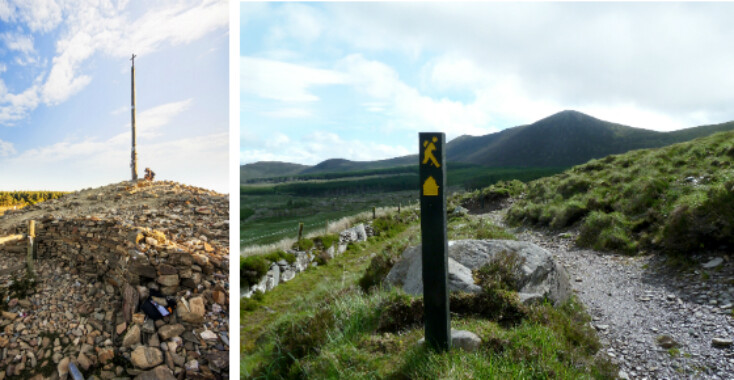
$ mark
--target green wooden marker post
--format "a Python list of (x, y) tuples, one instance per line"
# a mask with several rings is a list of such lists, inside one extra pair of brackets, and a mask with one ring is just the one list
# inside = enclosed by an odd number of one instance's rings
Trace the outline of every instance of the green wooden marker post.
[(440, 351), (450, 350), (451, 343), (448, 286), (448, 244), (446, 228), (446, 194), (445, 133), (419, 133), (419, 162), (422, 252), (422, 275), (424, 290), (424, 304), (425, 338), (428, 345)]

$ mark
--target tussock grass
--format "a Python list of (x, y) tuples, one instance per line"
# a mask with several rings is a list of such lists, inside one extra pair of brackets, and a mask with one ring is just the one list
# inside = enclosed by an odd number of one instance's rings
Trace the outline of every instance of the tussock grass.
[[(451, 294), (452, 328), (471, 330), (483, 339), (479, 352), (469, 353), (459, 350), (437, 353), (416, 344), (423, 335), (423, 297), (412, 297), (395, 288), (389, 289), (380, 285), (393, 260), (410, 244), (416, 244), (418, 230), (416, 220), (407, 212), (405, 215), (385, 217), (377, 224), (380, 237), (350, 247), (346, 253), (333, 259), (327, 266), (310, 269), (261, 297), (262, 305), (275, 313), (266, 311), (264, 307), (241, 311), (243, 338), (242, 357), (240, 365), (243, 378), (276, 379), (330, 378), (337, 379), (414, 379), (457, 378), (507, 379), (512, 378), (613, 379), (617, 370), (607, 361), (595, 358), (600, 345), (580, 304), (573, 300), (557, 308), (547, 304), (525, 306), (518, 303), (516, 293), (506, 290), (512, 285), (514, 269), (523, 262), (509, 255), (477, 272), (477, 278), (484, 291), (478, 294)], [(471, 218), (459, 218), (457, 222), (470, 222)]]
[(421, 298), (413, 298), (394, 290), (381, 289), (366, 295), (356, 288), (352, 287), (340, 291), (338, 297), (332, 297), (306, 311), (283, 316), (266, 337), (260, 341), (259, 349), (245, 354), (248, 365), (244, 378), (271, 378), (408, 379), (463, 378), (503, 379), (514, 378), (613, 379), (616, 373), (615, 367), (605, 360), (596, 360), (594, 356), (600, 346), (593, 331), (584, 324), (588, 319), (579, 304), (572, 300), (558, 308), (545, 304), (529, 308), (528, 316), (519, 323), (508, 327), (478, 316), (453, 316), (451, 327), (470, 330), (478, 334), (483, 342), (478, 352), (470, 353), (459, 350), (437, 353), (416, 344), (423, 335)]
[[(595, 160), (572, 168), (558, 175), (537, 180), (524, 185), (518, 200), (507, 213), (507, 221), (512, 224), (526, 224), (560, 230), (575, 226), (581, 228), (577, 243), (581, 246), (632, 254), (642, 251), (663, 251), (673, 254), (687, 254), (734, 245), (734, 157), (732, 153), (734, 144), (734, 132), (725, 132), (663, 148), (639, 150)], [(491, 188), (482, 191), (489, 194), (496, 190)]]

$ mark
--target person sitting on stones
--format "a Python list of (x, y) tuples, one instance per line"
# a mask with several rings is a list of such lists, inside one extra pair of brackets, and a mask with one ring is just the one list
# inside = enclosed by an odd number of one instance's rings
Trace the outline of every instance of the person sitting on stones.
[(145, 174), (144, 179), (150, 181), (154, 181), (155, 173), (150, 168), (146, 168), (145, 170)]

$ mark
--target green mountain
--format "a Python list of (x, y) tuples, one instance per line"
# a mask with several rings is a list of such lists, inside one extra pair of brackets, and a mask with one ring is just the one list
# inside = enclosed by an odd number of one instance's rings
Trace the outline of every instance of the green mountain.
[[(604, 121), (576, 111), (563, 111), (531, 124), (519, 126), (483, 136), (460, 136), (446, 144), (447, 161), (493, 167), (537, 168), (568, 167), (613, 154), (618, 154), (638, 149), (661, 147), (702, 137), (717, 132), (734, 130), (734, 122), (695, 127), (671, 132), (658, 132)], [(313, 166), (279, 163), (258, 163), (241, 166), (241, 181), (254, 178), (273, 177), (308, 174), (372, 170), (416, 164), (417, 154), (375, 161), (353, 161), (341, 159), (330, 159)]]
[(261, 161), (253, 163), (247, 164), (240, 166), (240, 181), (257, 178), (269, 178), (274, 177), (294, 175), (298, 174), (304, 170), (310, 168), (310, 166), (298, 164), (274, 161)]
[(360, 171), (379, 169), (389, 168), (414, 164), (417, 162), (417, 155), (409, 155), (390, 159), (373, 161), (352, 161), (344, 159), (332, 159), (326, 160), (316, 165), (303, 170), (300, 174), (335, 173), (339, 172)]
[(659, 132), (626, 126), (601, 120), (576, 111), (563, 111), (528, 125), (507, 129), (500, 132), (477, 137), (461, 136), (447, 144), (447, 160), (496, 167), (527, 167), (570, 166), (580, 164), (592, 159), (626, 152), (637, 149), (660, 147), (709, 135), (716, 132), (734, 130), (734, 121), (729, 123), (691, 128), (672, 132)]

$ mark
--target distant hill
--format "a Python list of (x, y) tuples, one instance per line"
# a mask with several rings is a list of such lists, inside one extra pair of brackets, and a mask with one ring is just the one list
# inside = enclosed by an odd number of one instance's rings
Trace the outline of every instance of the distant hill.
[(583, 163), (589, 160), (626, 152), (637, 149), (661, 147), (709, 135), (716, 132), (734, 130), (734, 122), (692, 128), (671, 132), (660, 132), (626, 126), (601, 120), (576, 111), (563, 111), (528, 125), (507, 129), (500, 132), (477, 137), (461, 136), (447, 144), (447, 160), (496, 167), (524, 167), (571, 166)]
[(358, 171), (380, 169), (413, 164), (417, 162), (417, 155), (409, 155), (390, 159), (373, 161), (352, 161), (344, 159), (332, 159), (326, 160), (316, 165), (303, 170), (300, 174), (311, 174), (333, 172), (337, 172)]
[(298, 164), (274, 161), (261, 161), (254, 163), (246, 164), (240, 166), (240, 180), (243, 181), (248, 179), (261, 178), (266, 178), (293, 175), (298, 174), (304, 170), (309, 168), (312, 166)]
[[(490, 167), (568, 167), (613, 154), (618, 154), (638, 149), (661, 147), (710, 135), (717, 132), (734, 130), (734, 122), (695, 127), (671, 132), (660, 132), (632, 127), (601, 120), (576, 111), (567, 110), (555, 114), (531, 124), (519, 126), (483, 136), (460, 136), (446, 144), (447, 161), (473, 164)], [(241, 181), (255, 178), (379, 169), (417, 163), (417, 154), (384, 160), (372, 161), (353, 161), (342, 159), (329, 159), (314, 166), (280, 163), (259, 162), (241, 166)]]

